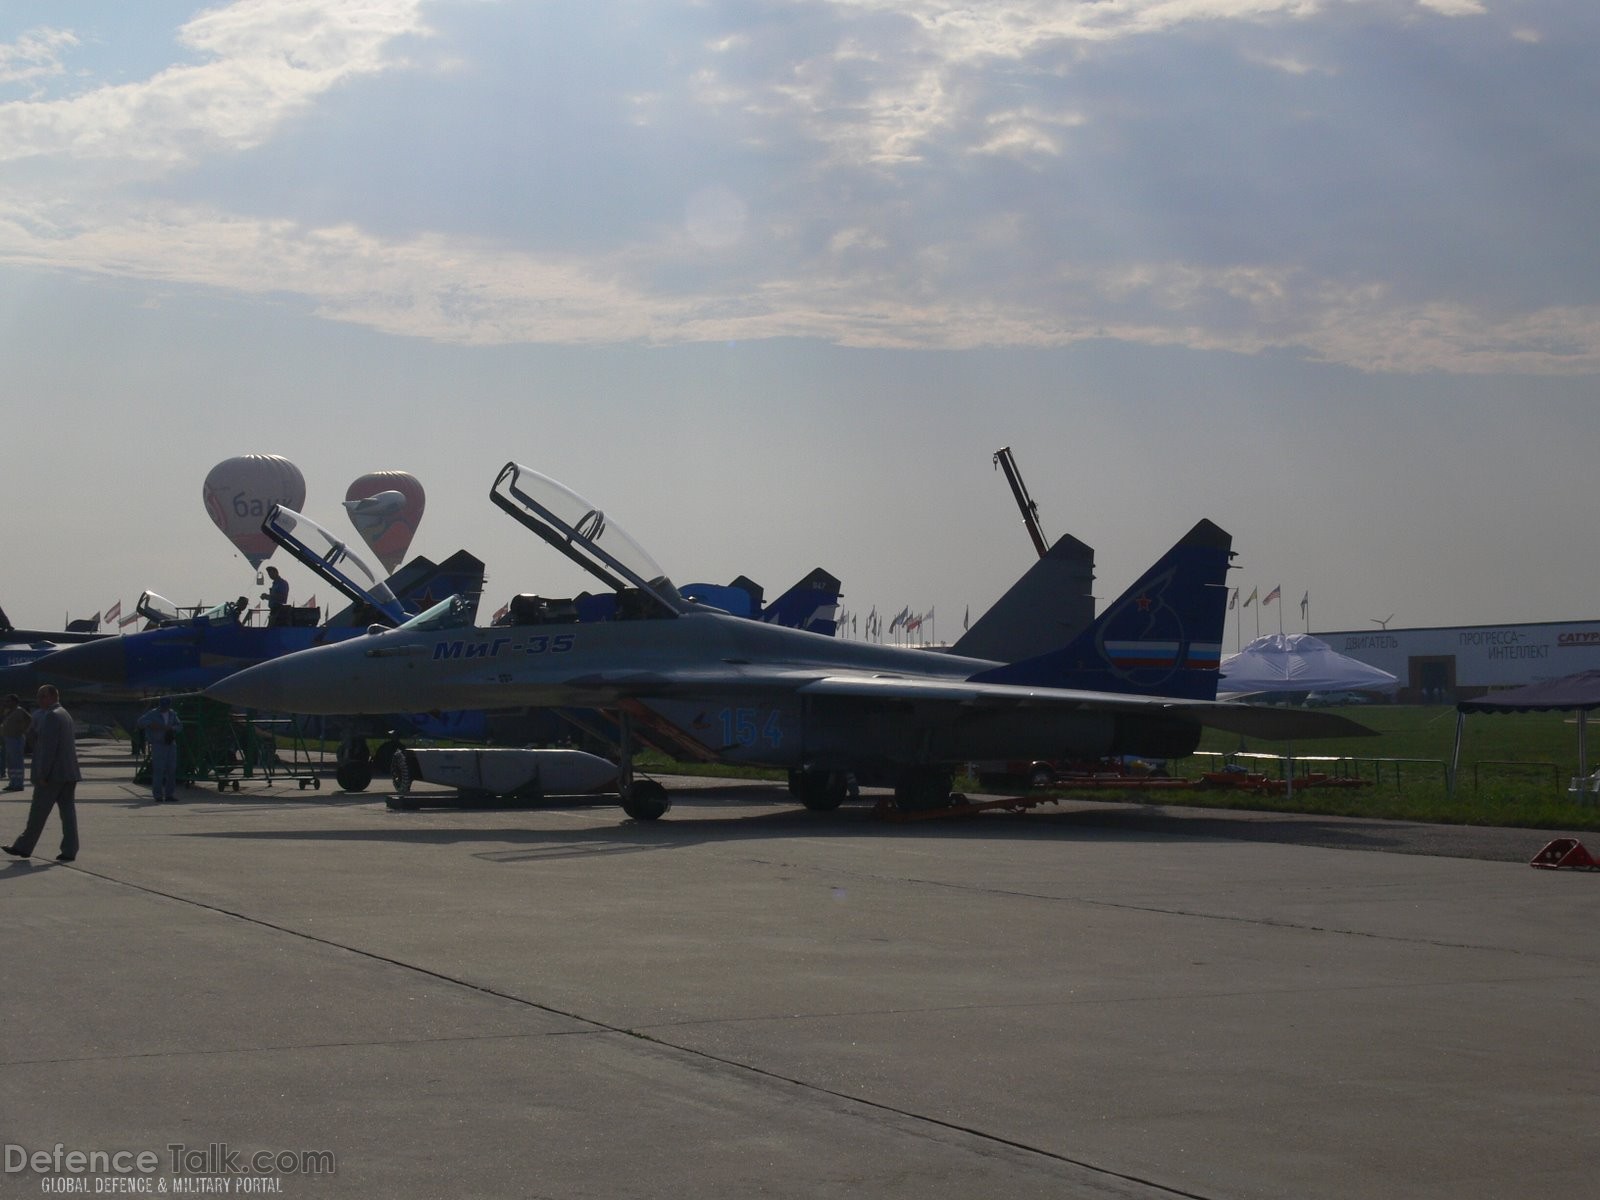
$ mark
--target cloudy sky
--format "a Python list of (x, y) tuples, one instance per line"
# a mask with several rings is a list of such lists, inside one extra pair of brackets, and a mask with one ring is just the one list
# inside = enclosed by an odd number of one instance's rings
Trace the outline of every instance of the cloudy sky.
[[(1244, 590), (1282, 585), (1291, 630), (1308, 591), (1313, 629), (1600, 617), (1594, 499), (1600, 474), (1600, 8), (1591, 0), (1100, 0), (535, 3), (531, 0), (241, 0), (231, 3), (6, 0), (0, 15), (0, 443), (6, 493), (0, 602), (16, 623), (52, 626), (152, 588), (182, 603), (220, 600), (253, 586), (249, 569), (204, 514), (201, 484), (214, 462), (241, 453), (282, 453), (305, 473), (308, 514), (338, 528), (346, 483), (375, 468), (412, 470), (429, 490), (415, 549), (439, 558), (464, 545), (490, 564), (489, 600), (574, 586), (548, 553), (486, 501), (495, 471), (513, 458), (597, 500), (681, 581), (751, 575), (775, 594), (816, 564), (840, 575), (851, 610), (936, 609), (938, 633), (952, 636), (1027, 567), (1033, 553), (991, 452), (1012, 445), (1050, 537), (1069, 532), (1097, 548), (1100, 594), (1111, 597), (1201, 515), (1232, 531)], [(291, 564), (296, 596), (327, 589)]]

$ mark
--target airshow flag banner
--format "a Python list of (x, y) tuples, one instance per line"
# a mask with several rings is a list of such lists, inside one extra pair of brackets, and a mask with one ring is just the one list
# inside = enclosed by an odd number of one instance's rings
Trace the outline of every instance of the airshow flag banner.
[(1264, 606), (1271, 603), (1276, 600), (1280, 599), (1281, 593), (1281, 586), (1276, 586), (1267, 596), (1262, 599), (1262, 605)]
[(103, 621), (108, 625), (120, 618), (122, 609), (120, 600), (105, 611)]
[(1257, 599), (1258, 592), (1258, 588), (1253, 588), (1250, 597), (1246, 598), (1241, 607), (1249, 607), (1251, 603)]

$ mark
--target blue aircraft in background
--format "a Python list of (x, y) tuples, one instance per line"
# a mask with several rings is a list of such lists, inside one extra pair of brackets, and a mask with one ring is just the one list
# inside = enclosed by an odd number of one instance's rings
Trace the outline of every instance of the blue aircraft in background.
[(10, 667), (32, 662), (67, 646), (106, 637), (102, 633), (71, 630), (50, 631), (16, 628), (0, 608), (0, 667)]
[(155, 695), (197, 692), (239, 670), (282, 655), (362, 634), (373, 624), (395, 626), (447, 595), (471, 596), (473, 604), (483, 585), (484, 563), (464, 550), (439, 563), (418, 555), (387, 580), (380, 579), (337, 538), (311, 520), (288, 509), (273, 508), (262, 529), (351, 602), (320, 625), (318, 607), (287, 608), (280, 623), (256, 624), (246, 597), (205, 609), (184, 611), (153, 591), (143, 593), (135, 608), (146, 624), (139, 633), (82, 640), (0, 673), (0, 692), (31, 693), (41, 681), (56, 684), (81, 718), (127, 725), (140, 703)]

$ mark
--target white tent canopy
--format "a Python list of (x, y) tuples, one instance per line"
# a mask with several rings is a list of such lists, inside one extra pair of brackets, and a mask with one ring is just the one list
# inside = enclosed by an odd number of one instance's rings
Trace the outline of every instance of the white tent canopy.
[(1221, 663), (1218, 696), (1237, 696), (1271, 692), (1381, 690), (1393, 688), (1398, 682), (1394, 675), (1336, 652), (1325, 642), (1308, 634), (1270, 634), (1258, 638)]

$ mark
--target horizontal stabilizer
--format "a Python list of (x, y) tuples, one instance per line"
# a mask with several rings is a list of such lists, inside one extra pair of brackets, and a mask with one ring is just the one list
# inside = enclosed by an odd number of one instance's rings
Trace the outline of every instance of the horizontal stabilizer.
[(1243, 736), (1272, 741), (1289, 741), (1335, 738), (1377, 736), (1377, 731), (1339, 714), (1323, 711), (1220, 703), (1196, 707), (1174, 706), (1169, 712), (1190, 717), (1208, 727)]

